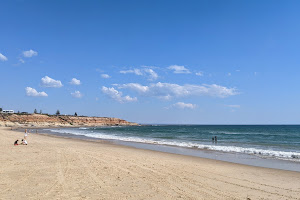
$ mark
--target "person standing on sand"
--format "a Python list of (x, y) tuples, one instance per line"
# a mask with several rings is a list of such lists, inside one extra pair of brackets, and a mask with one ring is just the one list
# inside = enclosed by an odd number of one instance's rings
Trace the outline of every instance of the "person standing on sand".
[(27, 129), (25, 129), (24, 138), (26, 141), (28, 134), (28, 133)]

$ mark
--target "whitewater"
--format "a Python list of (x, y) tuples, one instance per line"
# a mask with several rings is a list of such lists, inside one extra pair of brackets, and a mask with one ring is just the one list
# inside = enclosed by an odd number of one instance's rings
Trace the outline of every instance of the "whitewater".
[[(58, 129), (49, 129), (50, 132), (59, 134), (83, 136), (91, 138), (95, 138), (99, 139), (141, 143), (147, 144), (164, 145), (187, 148), (224, 152), (248, 154), (266, 158), (290, 160), (296, 162), (300, 162), (300, 126), (296, 125), (144, 125), (146, 126), (124, 127), (120, 126), (106, 127), (89, 127)], [(212, 139), (217, 137), (217, 142)]]

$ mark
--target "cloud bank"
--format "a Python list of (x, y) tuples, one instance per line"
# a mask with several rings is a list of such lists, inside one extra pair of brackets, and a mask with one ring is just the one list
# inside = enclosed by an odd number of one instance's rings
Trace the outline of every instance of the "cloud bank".
[(214, 97), (223, 98), (231, 96), (238, 94), (235, 88), (229, 88), (222, 86), (214, 84), (210, 85), (206, 84), (198, 85), (194, 85), (188, 84), (182, 85), (167, 83), (163, 83), (159, 82), (154, 84), (150, 84), (149, 86), (145, 86), (138, 83), (134, 83), (122, 84), (121, 85), (115, 84), (119, 89), (128, 89), (136, 92), (141, 95), (145, 96), (156, 97), (167, 100), (174, 98), (193, 96), (209, 96)]

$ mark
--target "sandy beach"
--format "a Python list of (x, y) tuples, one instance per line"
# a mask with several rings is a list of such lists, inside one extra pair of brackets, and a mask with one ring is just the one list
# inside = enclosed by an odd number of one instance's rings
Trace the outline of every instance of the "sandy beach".
[(249, 166), (213, 160), (132, 148), (99, 141), (88, 141), (33, 134), (28, 135), (28, 146), (22, 145), (14, 146), (13, 142), (17, 139), (23, 139), (24, 133), (12, 131), (7, 128), (0, 128), (0, 163), (0, 199), (207, 199), (295, 199), (300, 199), (300, 172), (295, 172)]

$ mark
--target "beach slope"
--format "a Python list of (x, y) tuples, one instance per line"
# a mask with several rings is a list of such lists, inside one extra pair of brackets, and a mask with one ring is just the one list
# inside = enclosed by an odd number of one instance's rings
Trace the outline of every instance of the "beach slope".
[(2, 127), (0, 131), (0, 178), (0, 199), (206, 199), (252, 199), (300, 199), (300, 173), (288, 171), (255, 167), (219, 161), (132, 148), (102, 142), (88, 141), (33, 134), (28, 135), (28, 146), (22, 145), (14, 146), (13, 142), (17, 139), (21, 139), (24, 134), (20, 132), (15, 132)]

